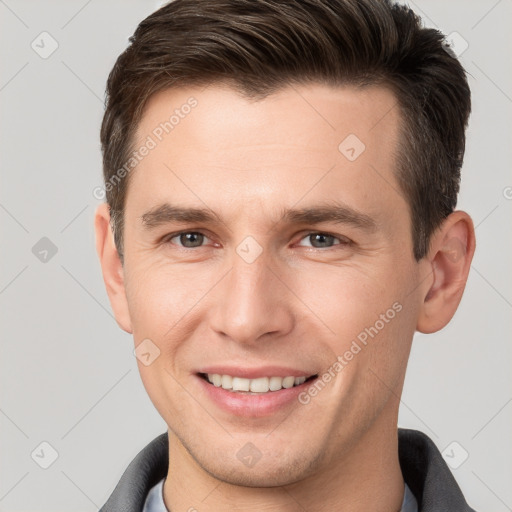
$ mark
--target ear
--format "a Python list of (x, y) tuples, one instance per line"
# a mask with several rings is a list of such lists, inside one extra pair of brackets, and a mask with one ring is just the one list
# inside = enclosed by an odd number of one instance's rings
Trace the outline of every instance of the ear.
[(422, 290), (424, 295), (417, 326), (418, 331), (424, 333), (433, 333), (443, 328), (451, 320), (460, 302), (467, 280), (475, 248), (475, 234), (472, 220), (466, 212), (456, 211), (448, 216), (437, 231), (432, 235), (429, 252), (425, 259), (431, 269), (432, 275), (431, 279), (426, 280), (426, 287)]
[(124, 270), (117, 250), (115, 246), (114, 238), (110, 223), (110, 214), (109, 207), (105, 202), (98, 206), (95, 215), (96, 248), (102, 269), (102, 273), (106, 288), (114, 314), (116, 320), (121, 329), (131, 334), (132, 329), (124, 283)]

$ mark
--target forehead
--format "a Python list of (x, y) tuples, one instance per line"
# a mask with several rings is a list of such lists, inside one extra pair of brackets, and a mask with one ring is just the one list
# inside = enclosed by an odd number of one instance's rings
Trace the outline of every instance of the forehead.
[[(201, 148), (218, 151), (233, 146), (290, 142), (293, 138), (297, 145), (306, 142), (323, 142), (324, 148), (330, 149), (343, 133), (355, 133), (362, 140), (371, 145), (379, 135), (386, 133), (392, 138), (398, 126), (399, 114), (396, 97), (388, 88), (381, 86), (371, 86), (356, 88), (351, 86), (335, 87), (318, 84), (286, 86), (262, 99), (253, 99), (242, 95), (228, 86), (213, 84), (205, 88), (187, 88), (167, 89), (154, 94), (147, 103), (135, 137), (141, 142), (143, 137), (152, 133), (157, 139), (169, 135), (176, 137), (181, 132), (189, 146), (201, 143)], [(193, 123), (199, 117), (202, 123)], [(192, 121), (184, 122), (188, 116)]]
[(169, 195), (180, 196), (190, 203), (206, 202), (224, 206), (238, 204), (238, 208), (278, 202), (293, 204), (306, 194), (312, 197), (336, 196), (340, 200), (354, 199), (372, 206), (368, 198), (378, 194), (382, 200), (397, 200), (398, 186), (394, 177), (395, 159), (400, 118), (395, 96), (386, 88), (373, 86), (362, 89), (313, 85), (288, 86), (262, 99), (256, 100), (244, 97), (227, 86), (214, 85), (204, 88), (184, 88), (161, 91), (150, 98), (138, 127), (134, 147), (139, 148), (145, 145), (151, 146), (130, 177), (127, 202), (131, 195), (136, 197), (136, 202), (154, 205), (169, 199)]

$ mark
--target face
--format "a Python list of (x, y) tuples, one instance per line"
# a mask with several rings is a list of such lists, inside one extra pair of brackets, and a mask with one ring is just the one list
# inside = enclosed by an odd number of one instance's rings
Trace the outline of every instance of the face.
[[(393, 174), (400, 117), (393, 94), (384, 88), (334, 88), (318, 85), (288, 87), (260, 101), (247, 100), (230, 88), (213, 85), (203, 90), (196, 88), (164, 91), (152, 97), (138, 128), (136, 148), (152, 140), (154, 144), (130, 176), (125, 213), (123, 277), (127, 310), (136, 346), (150, 348), (145, 364), (138, 360), (141, 376), (150, 398), (169, 426), (172, 443), (210, 474), (227, 482), (252, 486), (284, 485), (330, 470), (364, 439), (375, 441), (386, 428), (395, 427), (399, 396), (421, 300), (417, 290), (421, 273), (413, 255), (409, 209)], [(178, 109), (171, 128), (161, 126)]]

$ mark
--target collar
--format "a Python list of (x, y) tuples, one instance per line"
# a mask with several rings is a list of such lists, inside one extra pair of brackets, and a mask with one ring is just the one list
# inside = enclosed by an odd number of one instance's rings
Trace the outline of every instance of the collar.
[[(398, 433), (400, 466), (405, 481), (417, 499), (419, 512), (475, 512), (466, 502), (462, 493), (451, 472), (438, 449), (431, 439), (420, 431), (399, 428)], [(99, 512), (140, 512), (143, 508), (145, 500), (151, 488), (168, 475), (168, 433), (163, 433), (148, 444), (134, 459), (125, 471), (110, 497)]]

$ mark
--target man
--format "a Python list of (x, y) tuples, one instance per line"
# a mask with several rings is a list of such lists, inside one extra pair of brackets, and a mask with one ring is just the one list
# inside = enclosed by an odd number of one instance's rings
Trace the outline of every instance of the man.
[(436, 30), (423, 28), (411, 9), (378, 0), (175, 0), (142, 21), (108, 78), (106, 110), (101, 133), (107, 201), (96, 212), (97, 249), (108, 294), (119, 326), (133, 335), (141, 378), (153, 403), (168, 425), (168, 431), (148, 445), (130, 465), (102, 511), (325, 511), (471, 511), (437, 448), (424, 433), (397, 428), (399, 402), (414, 332), (431, 333), (443, 328), (453, 317), (463, 293), (475, 247), (474, 227), (466, 212), (455, 211), (471, 98), (464, 70)]

